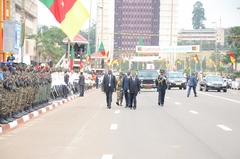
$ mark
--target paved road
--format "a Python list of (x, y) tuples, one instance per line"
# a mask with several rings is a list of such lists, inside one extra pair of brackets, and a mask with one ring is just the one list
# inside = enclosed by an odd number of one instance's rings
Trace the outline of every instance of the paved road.
[[(199, 97), (193, 97), (192, 93), (188, 99), (186, 96), (186, 90), (171, 89), (167, 91), (165, 107), (161, 107), (157, 105), (157, 93), (152, 90), (143, 90), (138, 97), (138, 105), (137, 110), (131, 110), (126, 108), (113, 105), (111, 110), (106, 109), (105, 96), (100, 90), (96, 90), (89, 93), (83, 98), (76, 99), (40, 116), (29, 121), (4, 134), (0, 135), (0, 159), (30, 159), (34, 158), (39, 159), (140, 159), (239, 159), (240, 153), (240, 97), (240, 91), (234, 90), (230, 90), (226, 93), (220, 92), (198, 92)], [(116, 94), (113, 95), (114, 99), (116, 99)]]

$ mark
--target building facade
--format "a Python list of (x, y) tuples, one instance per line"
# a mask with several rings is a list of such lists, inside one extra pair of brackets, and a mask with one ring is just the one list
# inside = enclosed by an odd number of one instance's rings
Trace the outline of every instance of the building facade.
[(137, 44), (138, 46), (140, 37), (143, 41), (144, 45), (159, 45), (159, 39), (160, 17), (160, 0), (117, 0), (113, 1), (105, 0), (98, 0), (97, 4), (96, 37), (97, 44), (96, 47), (96, 51), (99, 46), (101, 41), (103, 42), (106, 51), (109, 51), (111, 58), (115, 57), (119, 57), (125, 54), (125, 55), (130, 56), (135, 54), (135, 51)]
[[(25, 0), (24, 6), (25, 14), (24, 16), (25, 20), (26, 24), (25, 22), (26, 35), (30, 35), (35, 34), (36, 36), (38, 29), (38, 6), (38, 0)], [(11, 0), (10, 11), (10, 20), (12, 20), (16, 21), (20, 23), (22, 20), (21, 5), (22, 7), (22, 0)], [(24, 46), (24, 54), (28, 57), (33, 61), (37, 61), (38, 57), (36, 49), (36, 44), (35, 40), (31, 39), (25, 39)]]

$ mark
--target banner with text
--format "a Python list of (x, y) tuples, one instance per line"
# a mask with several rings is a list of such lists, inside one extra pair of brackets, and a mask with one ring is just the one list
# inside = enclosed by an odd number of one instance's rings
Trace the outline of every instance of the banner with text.
[(158, 52), (167, 53), (180, 53), (193, 52), (195, 53), (200, 51), (200, 46), (198, 45), (187, 45), (185, 46), (136, 46), (136, 52), (141, 53), (141, 52), (144, 53), (160, 53)]

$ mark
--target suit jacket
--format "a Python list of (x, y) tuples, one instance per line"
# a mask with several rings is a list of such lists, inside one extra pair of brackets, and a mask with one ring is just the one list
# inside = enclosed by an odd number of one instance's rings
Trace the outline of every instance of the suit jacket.
[(157, 87), (157, 91), (164, 90), (168, 89), (167, 88), (166, 79), (163, 75), (162, 78), (160, 75), (156, 78), (155, 83)]
[(69, 82), (69, 75), (66, 73), (64, 76), (64, 80), (65, 84), (67, 84), (68, 86)]
[(189, 77), (188, 86), (195, 87), (197, 84), (197, 80), (195, 76), (193, 75), (192, 75)]
[(85, 85), (85, 79), (84, 75), (80, 74), (79, 79), (79, 85)]
[[(127, 75), (124, 75), (122, 82), (122, 89), (125, 91), (129, 90), (128, 89), (128, 81), (129, 79)], [(131, 79), (131, 76), (130, 77)]]
[(132, 77), (128, 79), (128, 89), (130, 92), (130, 94), (138, 93), (140, 90), (140, 81), (136, 76), (135, 79), (135, 83)]
[[(104, 75), (102, 83), (102, 88), (104, 92), (110, 92), (108, 91), (114, 92), (116, 89), (116, 80), (115, 76), (111, 74), (111, 81), (109, 81), (109, 75), (107, 74), (105, 75)], [(111, 87), (109, 87), (109, 83), (111, 83)]]

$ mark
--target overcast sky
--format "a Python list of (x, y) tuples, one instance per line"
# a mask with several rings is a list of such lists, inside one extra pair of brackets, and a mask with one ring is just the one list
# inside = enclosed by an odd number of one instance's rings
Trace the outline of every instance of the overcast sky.
[[(221, 27), (227, 28), (229, 27), (236, 26), (240, 26), (240, 9), (236, 9), (240, 6), (240, 0), (200, 0), (202, 3), (205, 10), (205, 16), (207, 20), (203, 23), (205, 24), (207, 28), (214, 28), (215, 26), (216, 25), (211, 22), (217, 22), (217, 27), (220, 27), (220, 16), (221, 18)], [(190, 29), (192, 28), (191, 20), (192, 16), (193, 5), (198, 1), (195, 0), (179, 0), (179, 28)], [(59, 26), (59, 25), (56, 21), (53, 16), (47, 8), (40, 2), (37, 3), (39, 3), (38, 8), (38, 20), (40, 25), (45, 25), (52, 26), (50, 25)], [(92, 12), (91, 17), (92, 19), (96, 19), (96, 0), (92, 0)], [(80, 0), (84, 5), (89, 12), (90, 12), (90, 0)], [(85, 27), (84, 25), (83, 29), (87, 29), (88, 27), (88, 22), (86, 22)]]

